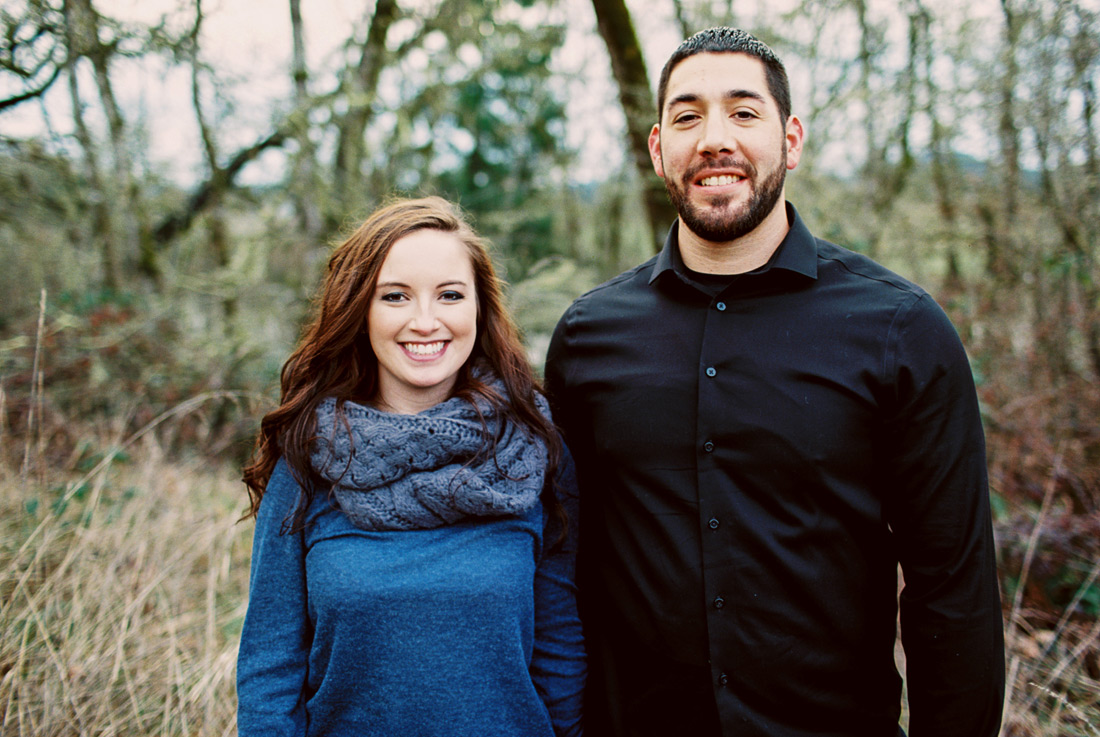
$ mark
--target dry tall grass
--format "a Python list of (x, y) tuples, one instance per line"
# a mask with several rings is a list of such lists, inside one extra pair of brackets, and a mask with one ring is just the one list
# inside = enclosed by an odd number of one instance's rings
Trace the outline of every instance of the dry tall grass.
[(48, 471), (28, 474), (26, 479), (0, 464), (0, 668), (0, 705), (3, 736), (134, 735), (232, 735), (236, 703), (233, 681), (237, 642), (246, 604), (250, 524), (234, 524), (245, 499), (231, 469), (209, 468), (201, 462), (168, 462), (150, 436), (91, 475), (58, 478)]
[[(246, 605), (250, 523), (235, 524), (245, 498), (234, 468), (169, 460), (150, 434), (116, 457), (106, 456), (90, 474), (31, 468), (25, 477), (0, 461), (0, 703), (3, 737), (230, 735), (234, 733), (235, 692), (233, 682), (237, 641)], [(1064, 617), (1051, 629), (1035, 629), (1017, 599), (1009, 615), (1009, 663), (1012, 680), (1003, 733), (1007, 737), (1100, 737), (1100, 683), (1094, 675), (1100, 624)], [(1089, 584), (1100, 574), (1100, 562), (1080, 561), (1089, 567)], [(1047, 519), (1041, 509), (1035, 521), (1036, 541)]]

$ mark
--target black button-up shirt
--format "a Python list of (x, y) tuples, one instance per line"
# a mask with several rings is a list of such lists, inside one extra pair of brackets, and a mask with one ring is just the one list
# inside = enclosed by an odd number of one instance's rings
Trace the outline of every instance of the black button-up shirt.
[(660, 255), (581, 296), (562, 317), (551, 342), (545, 374), (556, 417), (578, 462), (582, 504), (578, 579), (590, 659), (586, 730), (589, 735), (817, 735), (893, 737), (898, 731), (901, 683), (894, 661), (899, 561), (906, 581), (900, 608), (913, 737), (983, 737), (997, 734), (1004, 688), (1003, 640), (981, 423), (972, 376), (959, 337), (927, 292), (860, 255), (813, 237), (789, 204), (790, 231), (767, 266), (720, 283), (692, 276), (680, 260), (674, 226)]

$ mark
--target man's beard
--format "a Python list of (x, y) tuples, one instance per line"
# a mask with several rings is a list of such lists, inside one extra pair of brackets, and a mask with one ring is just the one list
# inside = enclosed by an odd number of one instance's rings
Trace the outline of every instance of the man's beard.
[(702, 239), (717, 243), (729, 242), (745, 236), (759, 226), (773, 210), (782, 194), (786, 171), (783, 161), (787, 158), (785, 142), (779, 165), (762, 181), (756, 181), (756, 169), (750, 164), (735, 165), (728, 159), (711, 163), (703, 168), (735, 168), (743, 170), (752, 185), (752, 195), (747, 205), (728, 216), (722, 211), (731, 198), (713, 200), (707, 205), (699, 207), (692, 204), (688, 196), (689, 181), (699, 173), (698, 167), (685, 174), (679, 187), (666, 177), (665, 184), (670, 200), (678, 212), (681, 219), (690, 230)]

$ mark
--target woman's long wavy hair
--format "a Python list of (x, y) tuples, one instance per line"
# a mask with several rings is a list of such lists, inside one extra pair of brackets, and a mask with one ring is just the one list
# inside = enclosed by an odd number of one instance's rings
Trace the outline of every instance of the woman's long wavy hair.
[[(242, 473), (251, 503), (243, 518), (256, 516), (267, 484), (279, 458), (283, 456), (303, 492), (289, 529), (299, 529), (316, 489), (329, 487), (311, 466), (310, 450), (317, 431), (315, 409), (325, 397), (336, 397), (338, 414), (344, 401), (371, 402), (378, 392), (378, 364), (368, 336), (368, 315), (380, 269), (395, 242), (419, 230), (436, 230), (454, 235), (467, 247), (473, 269), (478, 307), (477, 336), (472, 353), (459, 372), (452, 395), (473, 400), (478, 394), (505, 418), (537, 436), (546, 444), (549, 456), (543, 499), (555, 517), (563, 522), (561, 507), (553, 492), (553, 482), (563, 451), (558, 432), (536, 405), (536, 393), (541, 389), (526, 359), (517, 328), (504, 307), (502, 289), (485, 244), (454, 205), (439, 197), (396, 200), (373, 213), (329, 257), (325, 279), (316, 299), (313, 318), (281, 372), (280, 406), (263, 417), (252, 458)], [(501, 380), (508, 396), (502, 397), (474, 376), (474, 366), (487, 367)], [(481, 456), (492, 457), (493, 442), (490, 437)]]

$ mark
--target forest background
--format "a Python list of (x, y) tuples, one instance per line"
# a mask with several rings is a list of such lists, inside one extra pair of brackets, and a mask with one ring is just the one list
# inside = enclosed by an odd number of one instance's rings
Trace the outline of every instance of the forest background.
[(238, 474), (260, 418), (277, 400), (278, 369), (298, 336), (331, 247), (343, 231), (392, 194), (441, 194), (459, 201), (490, 241), (537, 368), (556, 318), (575, 295), (653, 254), (674, 217), (645, 151), (659, 67), (681, 38), (714, 23), (741, 25), (767, 40), (789, 65), (796, 109), (810, 131), (801, 165), (788, 179), (788, 195), (816, 234), (870, 255), (929, 289), (952, 316), (971, 357), (985, 422), (1006, 622), (1009, 689), (1004, 735), (1100, 735), (1100, 333), (1098, 76), (1100, 72), (1100, 5), (1082, 0), (820, 0), (330, 0), (251, 3), (243, 0), (1, 0), (0, 9), (0, 728), (3, 735), (217, 735), (233, 733), (236, 642), (245, 610), (251, 523), (236, 522), (247, 502)]

